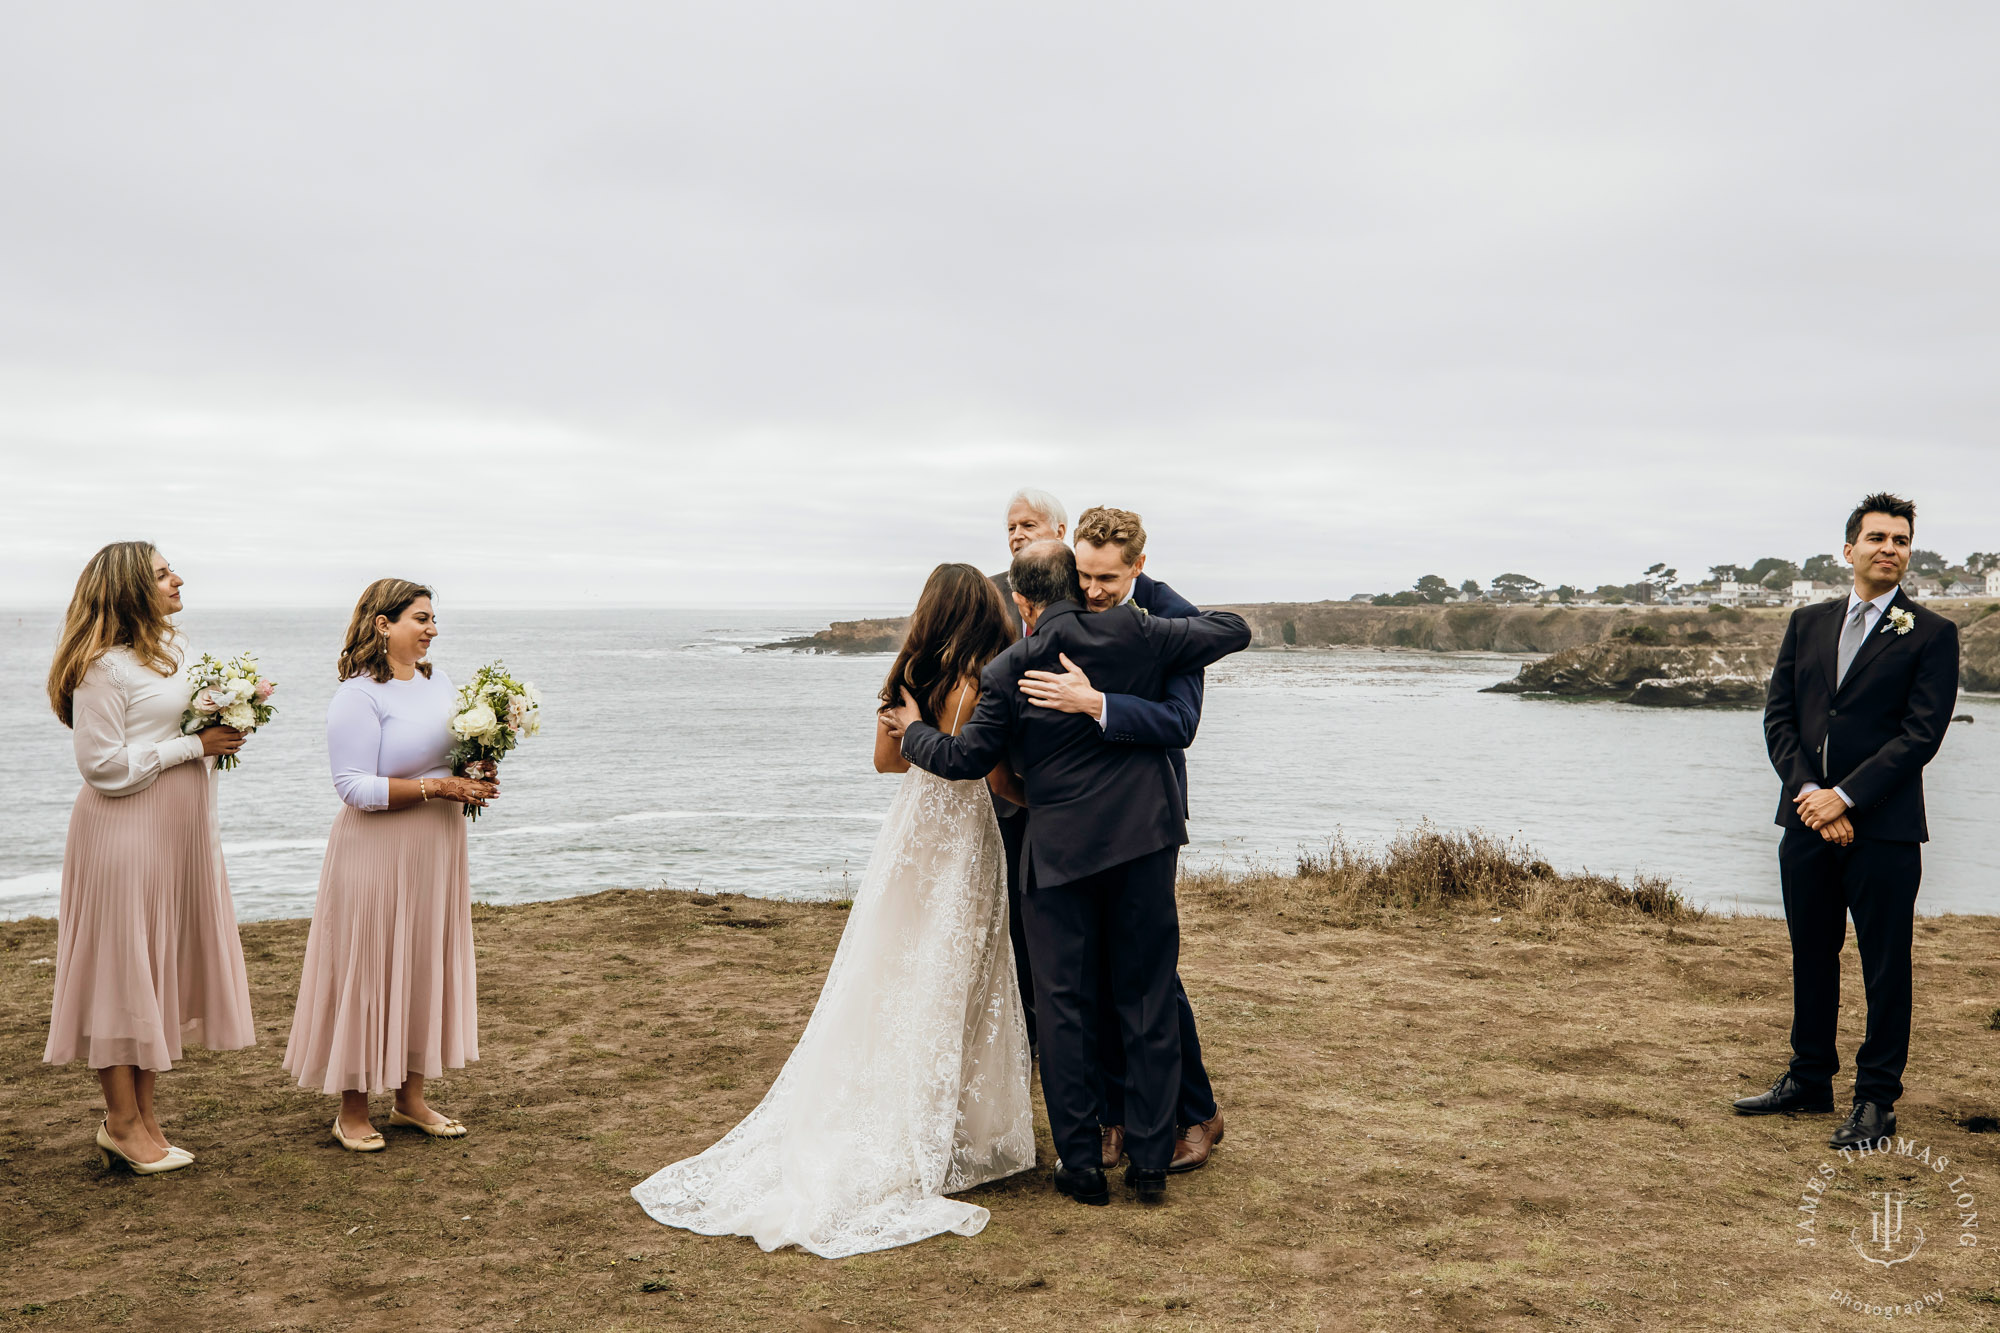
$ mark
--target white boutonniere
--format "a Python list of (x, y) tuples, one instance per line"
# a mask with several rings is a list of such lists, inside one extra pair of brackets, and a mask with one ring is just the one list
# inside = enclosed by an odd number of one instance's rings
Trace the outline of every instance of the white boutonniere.
[(1915, 619), (1912, 612), (1904, 608), (1895, 608), (1888, 612), (1886, 618), (1896, 634), (1900, 636), (1911, 632), (1915, 624)]

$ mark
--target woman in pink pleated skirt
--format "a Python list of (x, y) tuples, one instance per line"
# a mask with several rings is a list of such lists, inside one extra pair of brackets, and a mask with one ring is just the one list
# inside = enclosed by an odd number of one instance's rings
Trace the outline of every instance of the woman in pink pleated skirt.
[(44, 1061), (60, 1065), (82, 1057), (97, 1073), (107, 1108), (96, 1139), (104, 1162), (121, 1161), (138, 1174), (156, 1174), (189, 1166), (193, 1155), (169, 1143), (155, 1114), (155, 1077), (182, 1057), (185, 1044), (235, 1050), (255, 1043), (247, 979), (220, 846), (211, 758), (239, 750), (245, 733), (223, 726), (185, 737), (180, 723), (190, 700), (184, 648), (167, 618), (183, 609), (182, 581), (150, 542), (119, 542), (93, 555), (77, 582), (48, 681), (54, 712), (72, 730), (77, 764), (86, 784), (76, 797), (64, 852), (53, 999)]
[(429, 589), (405, 580), (385, 578), (370, 585), (357, 603), (337, 667), (342, 682), (328, 710), (328, 749), (334, 785), (343, 803), (329, 836), (283, 1068), (302, 1084), (342, 1098), (332, 1137), (351, 1152), (380, 1151), (387, 1143), (370, 1120), (369, 1095), (394, 1091), (389, 1123), (445, 1139), (463, 1136), (467, 1127), (425, 1102), (425, 1080), (478, 1059), (475, 969), (464, 804), (484, 806), (497, 792), (496, 784), (452, 776), (447, 761), (457, 694), (447, 676), (424, 660), (437, 630)]

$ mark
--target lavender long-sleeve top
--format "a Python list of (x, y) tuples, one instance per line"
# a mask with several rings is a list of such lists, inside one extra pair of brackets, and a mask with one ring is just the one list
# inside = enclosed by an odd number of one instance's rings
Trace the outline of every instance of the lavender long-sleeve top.
[(448, 725), (455, 710), (456, 692), (443, 670), (434, 668), (429, 678), (417, 673), (411, 680), (379, 682), (367, 676), (349, 678), (338, 688), (329, 707), (327, 723), (328, 751), (334, 787), (347, 805), (376, 812), (388, 808), (390, 778), (415, 779), (449, 776), (447, 756), (453, 741)]

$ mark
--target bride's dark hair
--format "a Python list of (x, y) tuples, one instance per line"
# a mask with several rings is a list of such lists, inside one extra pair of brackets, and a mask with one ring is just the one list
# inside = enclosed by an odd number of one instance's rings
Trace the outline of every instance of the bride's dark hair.
[(976, 679), (982, 668), (1017, 638), (1015, 627), (996, 585), (976, 567), (961, 562), (939, 565), (929, 576), (909, 624), (904, 642), (879, 695), (885, 708), (901, 704), (901, 691), (907, 687), (925, 721), (937, 727), (948, 697), (964, 679)]

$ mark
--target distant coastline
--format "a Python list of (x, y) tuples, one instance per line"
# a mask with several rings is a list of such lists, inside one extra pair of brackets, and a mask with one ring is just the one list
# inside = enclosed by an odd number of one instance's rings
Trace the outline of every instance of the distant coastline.
[[(1672, 706), (1742, 705), (1758, 701), (1792, 610), (1784, 608), (1585, 607), (1486, 603), (1397, 607), (1327, 601), (1226, 605), (1251, 624), (1253, 651), (1367, 647), (1443, 652), (1494, 652), (1541, 656), (1500, 692), (1621, 699)], [(2000, 601), (1978, 598), (1926, 600), (1925, 605), (1959, 623), (1963, 634), (1962, 688), (1976, 693), (2000, 691)], [(836, 621), (818, 632), (761, 645), (763, 650), (837, 654), (890, 653), (900, 647), (907, 617)]]

